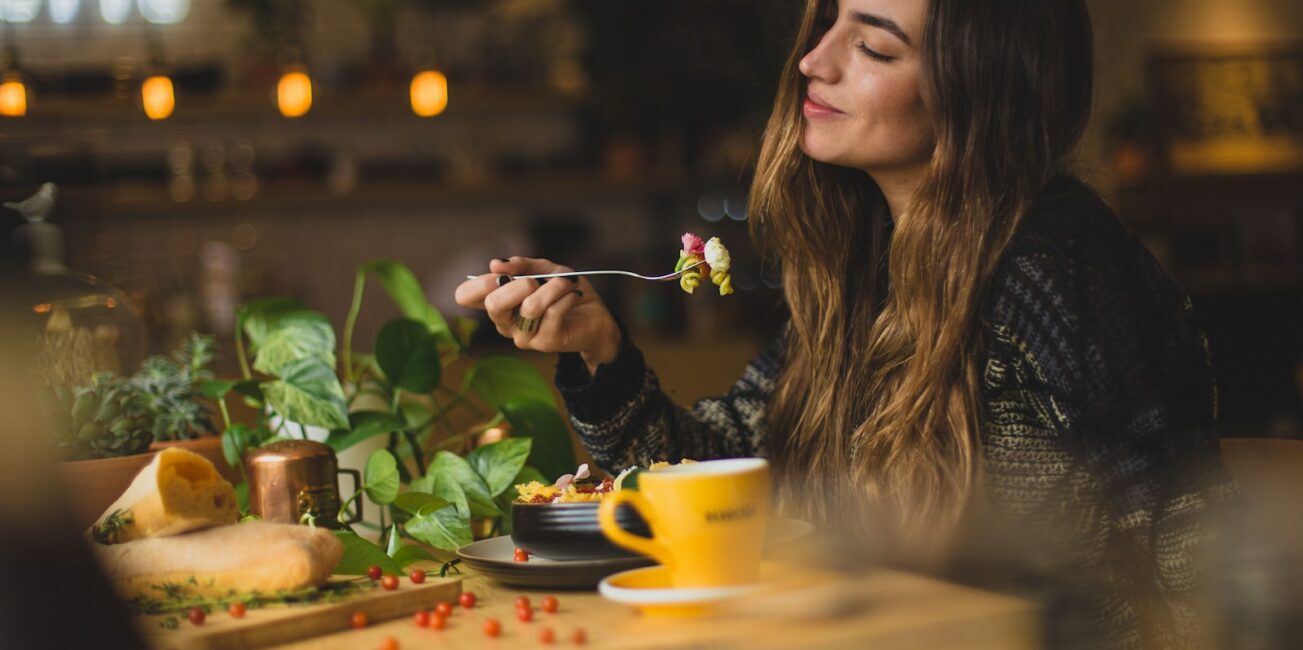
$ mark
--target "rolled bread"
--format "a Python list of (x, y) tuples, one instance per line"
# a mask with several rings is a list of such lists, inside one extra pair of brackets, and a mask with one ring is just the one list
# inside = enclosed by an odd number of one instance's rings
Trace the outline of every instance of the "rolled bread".
[(258, 522), (247, 523), (211, 528), (182, 535), (143, 539), (108, 546), (94, 545), (105, 572), (120, 594), (127, 598), (138, 596), (161, 597), (164, 584), (185, 585), (187, 594), (212, 597), (225, 595), (233, 591), (242, 593), (254, 591), (269, 593), (321, 585), (327, 581), (343, 553), (343, 544), (329, 530), (299, 525)]
[(168, 448), (156, 454), (155, 458), (137, 475), (128, 488), (97, 520), (88, 533), (97, 542), (109, 544), (144, 538), (174, 535), (213, 526), (233, 524), (240, 518), (233, 486), (220, 476), (211, 462), (198, 454), (179, 448)]

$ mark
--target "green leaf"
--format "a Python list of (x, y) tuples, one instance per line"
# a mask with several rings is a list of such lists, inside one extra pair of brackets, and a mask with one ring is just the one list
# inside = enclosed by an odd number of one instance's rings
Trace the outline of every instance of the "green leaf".
[(440, 342), (454, 348), (458, 347), (456, 342), (443, 315), (428, 301), (418, 280), (406, 266), (395, 261), (380, 259), (367, 262), (361, 266), (360, 270), (374, 274), (390, 297), (404, 315), (408, 318), (424, 323)]
[(364, 479), (364, 489), (368, 497), (377, 504), (386, 505), (390, 503), (396, 498), (400, 484), (399, 474), (396, 460), (390, 452), (385, 449), (377, 449), (371, 453), (365, 466)]
[(223, 381), (213, 380), (205, 381), (200, 384), (200, 392), (206, 397), (213, 400), (221, 400), (231, 391), (238, 382), (234, 380)]
[(239, 467), (242, 462), (243, 453), (255, 438), (255, 432), (244, 424), (234, 424), (222, 433), (222, 446), (223, 454), (228, 465), (232, 467)]
[(289, 421), (324, 427), (331, 430), (348, 427), (347, 408), (341, 385), (332, 368), (318, 358), (305, 358), (291, 363), (283, 369), (280, 379), (262, 383), (262, 389), (269, 403), (277, 413)]
[(362, 411), (349, 414), (351, 430), (336, 430), (332, 432), (326, 441), (336, 452), (340, 452), (352, 446), (372, 437), (406, 429), (406, 423), (389, 413), (374, 411)]
[(239, 512), (243, 514), (247, 517), (249, 512), (249, 484), (247, 480), (243, 480), (233, 487), (236, 495)]
[(407, 533), (416, 539), (436, 548), (452, 551), (473, 541), (468, 519), (460, 514), (455, 507), (449, 506), (435, 511), (413, 517), (405, 525)]
[(431, 494), (453, 505), (461, 516), (467, 518), (471, 516), (469, 501), (462, 485), (452, 475), (427, 473), (424, 477), (419, 478), (409, 483), (410, 490)]
[[(449, 451), (440, 451), (431, 462), (427, 470), (427, 477), (435, 476), (436, 488), (444, 481), (453, 481), (463, 489), (471, 516), (497, 516), (503, 514), (496, 505), (486, 483), (466, 460)], [(431, 490), (432, 494), (443, 496), (437, 489)]]
[(465, 459), (485, 481), (491, 495), (496, 497), (512, 485), (512, 481), (524, 466), (532, 446), (532, 438), (508, 438), (495, 443), (476, 447)]
[(438, 562), (438, 559), (422, 547), (410, 544), (403, 545), (392, 555), (392, 559), (404, 569), (415, 562), (424, 561)]
[(503, 414), (512, 426), (513, 436), (532, 438), (534, 442), (527, 462), (550, 478), (547, 482), (567, 473), (573, 472), (577, 464), (568, 429), (564, 421), (554, 408), (534, 402), (511, 404), (501, 407)]
[(384, 573), (391, 575), (399, 575), (402, 571), (401, 566), (391, 558), (378, 546), (349, 531), (334, 531), (335, 536), (344, 544), (344, 552), (333, 573), (343, 575), (365, 575), (370, 566), (379, 565)]
[(375, 356), (382, 371), (391, 384), (413, 393), (429, 393), (438, 385), (442, 373), (436, 339), (422, 322), (406, 319), (395, 319), (385, 324), (378, 334), (375, 346)]
[(535, 367), (520, 359), (513, 357), (497, 355), (481, 359), (467, 375), (467, 381), (472, 389), (487, 402), (499, 408), (506, 404), (526, 402), (535, 402), (555, 406), (551, 385), (538, 371)]
[(386, 554), (392, 558), (393, 558), (397, 551), (402, 546), (401, 539), (398, 529), (398, 523), (391, 524)]
[(278, 326), (281, 319), (288, 314), (308, 309), (298, 300), (280, 297), (267, 297), (252, 300), (240, 306), (236, 312), (237, 322), (249, 340), (251, 349), (259, 347)]
[(394, 506), (413, 515), (418, 515), (434, 511), (450, 505), (449, 501), (425, 492), (408, 491), (397, 496), (393, 502)]
[(253, 368), (266, 374), (279, 375), (284, 367), (296, 361), (307, 358), (317, 358), (333, 369), (335, 365), (335, 337), (330, 322), (321, 314), (306, 311), (289, 315), (281, 321), (278, 328), (270, 332), (255, 352)]

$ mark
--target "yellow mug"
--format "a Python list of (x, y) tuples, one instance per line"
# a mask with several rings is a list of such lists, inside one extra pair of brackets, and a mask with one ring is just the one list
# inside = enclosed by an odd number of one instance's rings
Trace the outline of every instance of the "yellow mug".
[[(655, 559), (668, 570), (674, 587), (711, 587), (758, 583), (769, 513), (770, 473), (768, 462), (754, 457), (684, 464), (638, 474), (638, 490), (620, 490), (603, 499), (598, 510), (599, 523), (605, 535), (616, 544)], [(651, 539), (638, 536), (620, 529), (615, 516), (617, 507), (626, 503), (635, 508), (648, 523), (652, 533)]]

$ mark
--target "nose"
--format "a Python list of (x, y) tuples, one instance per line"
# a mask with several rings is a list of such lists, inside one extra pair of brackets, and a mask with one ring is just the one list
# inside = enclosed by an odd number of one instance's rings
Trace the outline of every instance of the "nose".
[(836, 83), (839, 77), (839, 70), (832, 55), (832, 40), (829, 32), (821, 36), (814, 48), (799, 61), (798, 68), (801, 73), (808, 78), (828, 83)]

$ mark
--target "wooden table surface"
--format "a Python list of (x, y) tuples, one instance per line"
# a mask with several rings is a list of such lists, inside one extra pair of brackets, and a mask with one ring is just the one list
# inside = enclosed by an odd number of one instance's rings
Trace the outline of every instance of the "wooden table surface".
[[(1036, 607), (1025, 601), (959, 586), (916, 575), (880, 569), (854, 577), (841, 577), (826, 585), (821, 597), (799, 596), (787, 603), (769, 601), (747, 611), (705, 618), (672, 618), (645, 616), (627, 606), (607, 600), (593, 591), (539, 591), (508, 588), (463, 568), (464, 590), (475, 593), (479, 600), (471, 611), (456, 606), (443, 631), (417, 627), (410, 617), (281, 646), (281, 650), (363, 650), (382, 647), (388, 636), (398, 641), (400, 648), (511, 648), (576, 647), (571, 638), (577, 628), (585, 631), (586, 645), (603, 650), (629, 648), (809, 648), (813, 647), (1022, 650), (1040, 647)], [(533, 622), (523, 623), (516, 619), (514, 601), (519, 594), (529, 596), (535, 609)], [(556, 614), (542, 613), (538, 603), (550, 592), (557, 597), (561, 606)], [(501, 637), (486, 637), (481, 626), (488, 616), (501, 621)], [(551, 647), (540, 642), (542, 628), (552, 627), (557, 639)]]

